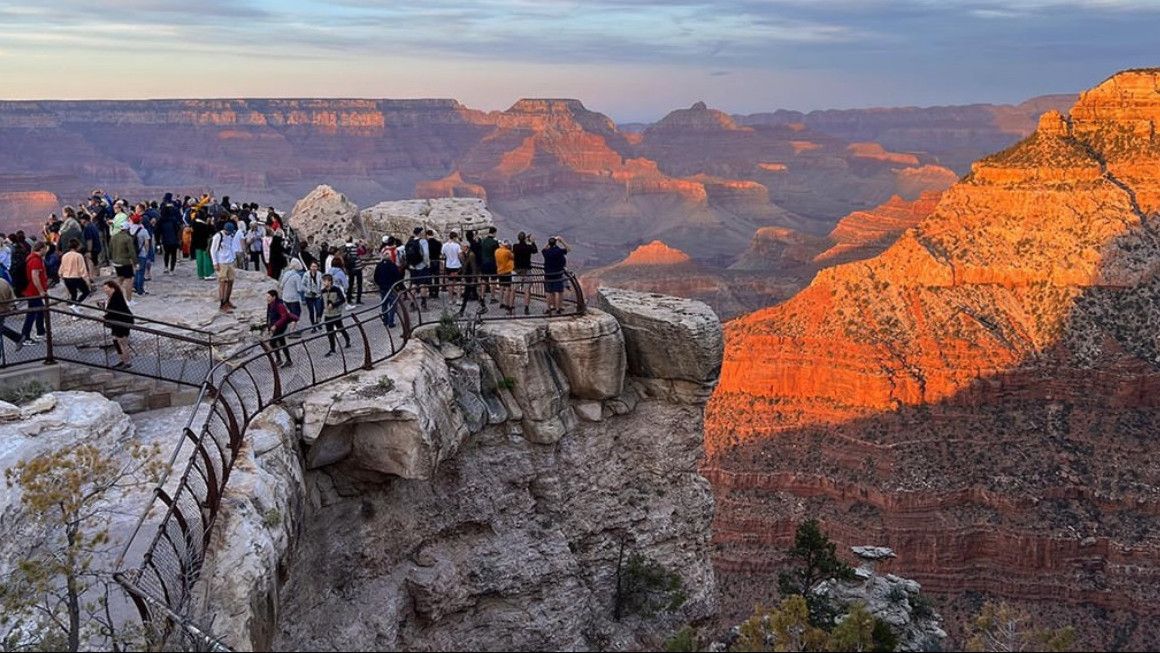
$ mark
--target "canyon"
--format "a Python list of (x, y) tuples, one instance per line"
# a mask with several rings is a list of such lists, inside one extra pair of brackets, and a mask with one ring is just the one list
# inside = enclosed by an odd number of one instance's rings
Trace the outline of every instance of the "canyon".
[(942, 149), (925, 147), (927, 140), (949, 140), (976, 155), (1011, 144), (1030, 130), (1024, 115), (1051, 102), (1008, 107), (859, 110), (838, 121), (779, 111), (775, 119), (733, 117), (700, 103), (672, 113), (641, 131), (625, 129), (574, 99), (523, 99), (503, 111), (480, 112), (453, 100), (265, 99), (121, 101), (0, 101), (0, 147), (7, 155), (0, 163), (0, 229), (38, 232), (47, 213), (81, 201), (94, 188), (133, 198), (208, 191), (286, 209), (320, 183), (330, 184), (358, 204), (415, 198), (458, 197), (483, 199), (505, 231), (527, 230), (541, 237), (560, 234), (574, 245), (572, 265), (594, 267), (615, 263), (636, 247), (658, 239), (715, 268), (732, 265), (761, 228), (776, 227), (822, 236), (843, 216), (879, 205), (895, 195), (914, 201), (922, 192), (945, 190), (961, 172)]
[[(768, 596), (797, 523), (815, 516), (840, 544), (880, 543), (899, 551), (892, 568), (938, 596), (953, 639), (962, 636), (962, 626), (988, 596), (1024, 604), (1050, 625), (1075, 625), (1081, 645), (1099, 648), (1155, 648), (1160, 642), (1155, 623), (1155, 580), (1160, 574), (1160, 478), (1149, 451), (1160, 424), (1160, 346), (1155, 336), (1160, 325), (1160, 136), (1160, 69), (1122, 71), (1080, 96), (1067, 113), (1045, 112), (1033, 134), (1002, 152), (983, 158), (932, 207), (930, 199), (893, 215), (921, 221), (875, 257), (824, 269), (792, 300), (730, 322), (721, 382), (708, 408), (705, 472), (713, 484), (718, 510), (714, 526), (715, 560), (724, 613), (739, 618)], [(852, 218), (834, 232), (851, 243), (882, 241)]]

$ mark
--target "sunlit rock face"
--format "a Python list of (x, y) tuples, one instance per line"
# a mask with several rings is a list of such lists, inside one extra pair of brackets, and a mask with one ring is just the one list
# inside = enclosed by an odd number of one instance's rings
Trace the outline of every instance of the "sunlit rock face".
[(885, 250), (906, 230), (918, 224), (934, 210), (941, 196), (940, 192), (930, 191), (922, 193), (918, 199), (910, 201), (896, 195), (886, 202), (872, 209), (854, 212), (841, 219), (828, 236), (834, 245), (812, 259), (816, 263), (827, 266), (849, 261), (873, 257)]
[(1087, 645), (1156, 647), (1160, 632), (1142, 621), (1155, 597), (1155, 575), (1160, 572), (1160, 468), (1152, 463), (1152, 438), (1160, 429), (1160, 292), (1159, 167), (1160, 70), (1122, 72), (1082, 96), (1067, 115), (1048, 113), (1034, 133), (1014, 147), (976, 162), (968, 176), (945, 193), (932, 212), (878, 257), (824, 270), (793, 300), (728, 324), (722, 381), (707, 411), (707, 467), (718, 501), (716, 562), (726, 605), (744, 613), (770, 584), (780, 562), (773, 546), (789, 542), (796, 522), (814, 516), (843, 544), (871, 539), (899, 550), (898, 570), (944, 598), (946, 614), (962, 617), (973, 608), (968, 592), (981, 592), (1030, 603), (1051, 622), (1074, 622)]

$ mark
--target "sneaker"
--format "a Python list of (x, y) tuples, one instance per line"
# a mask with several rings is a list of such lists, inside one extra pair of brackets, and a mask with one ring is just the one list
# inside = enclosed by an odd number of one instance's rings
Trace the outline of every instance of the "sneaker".
[(137, 301), (135, 300), (131, 300), (126, 304), (130, 307), (133, 307), (137, 305)]
[(229, 301), (227, 301), (224, 305), (230, 309), (235, 309), (238, 307)]
[(216, 280), (216, 275), (211, 275), (204, 278), (206, 280)]
[(329, 357), (335, 355), (336, 351), (332, 349), (333, 350), (329, 350), (325, 355), (324, 353), (324, 357)]
[(490, 299), (490, 303), (494, 304), (498, 303), (498, 298), (497, 300), (494, 296)]
[(35, 344), (39, 344), (46, 341), (46, 336), (43, 334), (37, 334), (29, 337), (30, 341)]
[(288, 360), (281, 365), (282, 368), (288, 368), (293, 366), (293, 365), (292, 361)]
[(80, 307), (76, 305), (69, 305), (69, 310), (75, 314), (79, 314), (81, 311), (80, 312)]
[(352, 343), (348, 342), (347, 342), (345, 346), (346, 349), (350, 349), (352, 347)]
[(524, 313), (525, 315), (529, 315), (530, 313), (530, 308), (529, 306), (525, 306), (524, 309)]

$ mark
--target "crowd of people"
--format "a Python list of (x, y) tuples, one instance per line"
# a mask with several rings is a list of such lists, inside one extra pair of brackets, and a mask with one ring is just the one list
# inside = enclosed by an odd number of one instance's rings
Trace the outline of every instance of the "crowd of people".
[[(22, 231), (0, 236), (0, 346), (6, 337), (18, 348), (43, 342), (45, 333), (43, 306), (50, 289), (61, 284), (66, 290), (74, 313), (92, 295), (96, 281), (106, 269), (112, 278), (104, 281), (102, 305), (119, 359), (115, 367), (131, 367), (130, 337), (136, 296), (148, 295), (157, 256), (162, 256), (161, 275), (174, 274), (180, 259), (192, 261), (199, 280), (216, 281), (219, 311), (229, 313), (238, 307), (231, 300), (238, 269), (262, 272), (277, 283), (267, 294), (267, 332), (279, 366), (293, 366), (286, 337), (324, 330), (330, 343), (327, 356), (334, 355), (339, 337), (348, 348), (351, 344), (342, 313), (363, 305), (364, 271), (373, 262), (372, 282), (377, 287), (384, 325), (393, 329), (397, 319), (393, 290), (406, 280), (423, 307), (446, 292), (462, 316), (470, 303), (478, 303), (480, 313), (489, 311), (489, 301), (513, 316), (522, 295), (523, 314), (530, 314), (534, 287), (543, 287), (547, 297), (545, 315), (562, 314), (568, 246), (562, 237), (552, 237), (541, 250), (534, 236), (520, 231), (514, 242), (498, 239), (495, 226), (482, 233), (449, 231), (444, 243), (433, 229), (417, 225), (405, 241), (395, 235), (383, 236), (375, 251), (363, 240), (353, 238), (342, 244), (297, 242), (272, 206), (262, 212), (257, 203), (232, 204), (229, 197), (165, 195), (160, 201), (134, 202), (95, 190), (85, 202), (49, 216), (39, 237), (30, 238)], [(20, 299), (27, 305), (20, 332), (4, 325), (4, 316), (16, 310)], [(543, 274), (533, 270), (533, 256), (543, 256)], [(305, 309), (308, 318), (296, 330)]]

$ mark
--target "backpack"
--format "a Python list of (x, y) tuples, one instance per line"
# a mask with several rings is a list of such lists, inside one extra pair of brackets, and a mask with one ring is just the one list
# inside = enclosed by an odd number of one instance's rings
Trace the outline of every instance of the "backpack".
[(405, 257), (406, 263), (410, 266), (415, 266), (423, 264), (423, 257), (418, 238), (411, 238), (405, 245)]
[(134, 240), (138, 257), (139, 256), (147, 256), (149, 251), (149, 246), (150, 236), (148, 230), (143, 226), (138, 224), (136, 229), (133, 233)]

